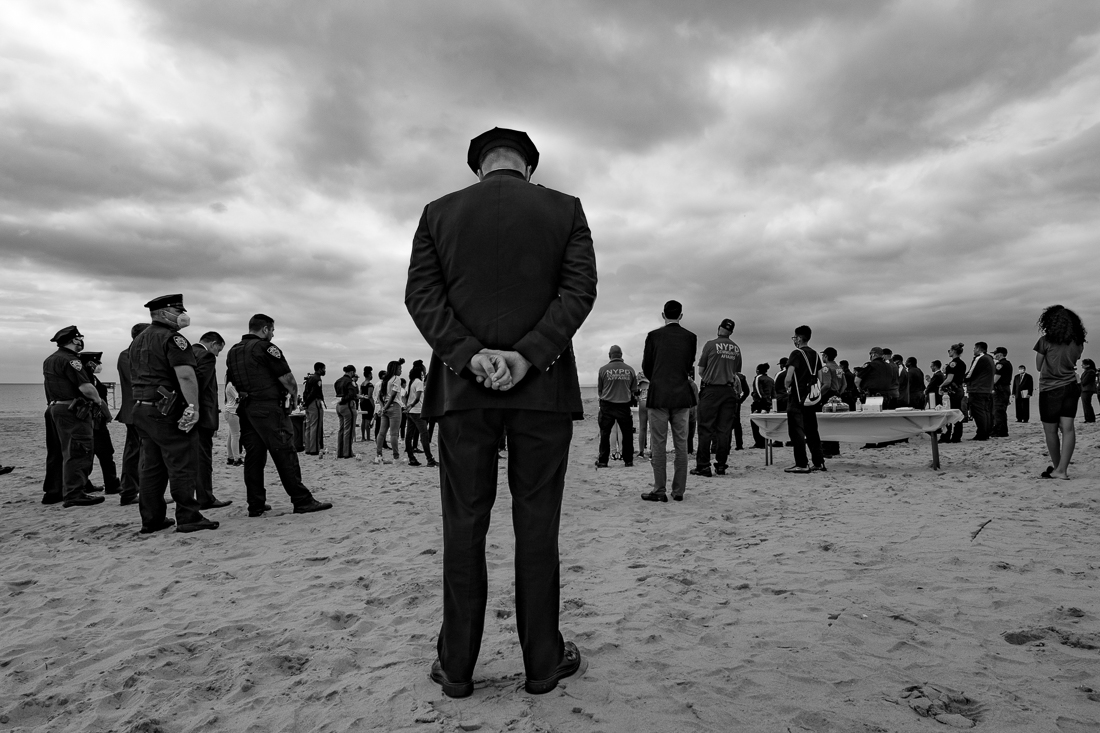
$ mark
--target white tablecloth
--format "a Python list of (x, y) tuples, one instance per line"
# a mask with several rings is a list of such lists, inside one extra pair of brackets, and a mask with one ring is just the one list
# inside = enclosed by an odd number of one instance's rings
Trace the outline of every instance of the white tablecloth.
[[(820, 436), (823, 441), (874, 443), (902, 439), (937, 430), (962, 419), (962, 413), (958, 410), (888, 410), (879, 412), (864, 412), (818, 413), (817, 417)], [(787, 417), (785, 413), (751, 414), (750, 419), (757, 424), (764, 436), (771, 440), (788, 440)]]

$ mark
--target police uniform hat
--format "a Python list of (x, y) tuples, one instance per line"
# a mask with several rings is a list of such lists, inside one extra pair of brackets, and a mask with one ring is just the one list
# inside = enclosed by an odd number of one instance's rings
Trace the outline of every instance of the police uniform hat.
[(475, 175), (480, 167), (482, 156), (491, 149), (497, 147), (509, 147), (521, 153), (533, 172), (537, 167), (539, 160), (539, 152), (526, 132), (503, 128), (496, 127), (472, 139), (468, 151), (468, 165)]
[(150, 310), (157, 310), (172, 307), (177, 308), (186, 313), (186, 309), (183, 304), (183, 298), (182, 294), (169, 294), (151, 300), (143, 306)]
[(720, 324), (719, 328), (725, 330), (732, 332), (735, 328), (735, 323), (732, 319), (726, 318)]
[(103, 352), (90, 352), (87, 351), (79, 353), (80, 360), (85, 363), (91, 362), (102, 363)]
[(993, 354), (1000, 354), (1006, 356), (1007, 356), (1008, 350), (1004, 347), (998, 347), (994, 350)]
[(83, 338), (83, 336), (75, 325), (70, 325), (59, 330), (49, 341), (60, 344), (67, 343), (75, 338)]

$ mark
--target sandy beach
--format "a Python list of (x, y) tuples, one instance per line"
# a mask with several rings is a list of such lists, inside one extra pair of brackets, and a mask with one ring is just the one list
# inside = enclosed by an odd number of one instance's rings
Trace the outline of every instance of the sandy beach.
[[(735, 452), (728, 476), (690, 479), (684, 503), (652, 504), (638, 500), (652, 480), (648, 462), (596, 470), (596, 405), (576, 427), (562, 523), (562, 629), (589, 660), (585, 672), (542, 697), (525, 694), (515, 626), (508, 494), (500, 494), (490, 535), (490, 613), (471, 699), (449, 700), (427, 677), (440, 618), (441, 539), (436, 475), (430, 469), (372, 465), (373, 443), (355, 443), (361, 462), (301, 456), (306, 483), (335, 510), (296, 517), (269, 464), (269, 515), (255, 520), (246, 516), (241, 469), (225, 466), (224, 440), (215, 445), (215, 492), (235, 504), (207, 514), (223, 522), (215, 533), (140, 535), (136, 506), (120, 507), (115, 496), (95, 508), (41, 506), (42, 421), (23, 418), (0, 419), (6, 460), (18, 468), (0, 479), (3, 503), (0, 536), (0, 730), (165, 733), (200, 731), (710, 731), (917, 732), (976, 728), (988, 731), (1099, 731), (1100, 721), (1100, 567), (1097, 429), (1079, 422), (1072, 482), (1037, 479), (1047, 464), (1040, 423), (1010, 424), (1011, 438), (942, 447), (943, 471), (933, 473), (926, 440), (873, 451), (846, 444), (825, 475), (788, 476), (789, 449), (778, 450), (775, 466), (765, 467), (763, 450)], [(121, 452), (122, 425), (110, 426)]]

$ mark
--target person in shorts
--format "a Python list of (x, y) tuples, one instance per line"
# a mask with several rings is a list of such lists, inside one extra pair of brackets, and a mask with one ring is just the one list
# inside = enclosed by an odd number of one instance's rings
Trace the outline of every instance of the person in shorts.
[(1067, 471), (1075, 446), (1074, 420), (1076, 416), (1081, 393), (1076, 373), (1076, 365), (1082, 354), (1086, 331), (1079, 317), (1072, 311), (1061, 305), (1053, 305), (1044, 310), (1037, 324), (1041, 336), (1035, 344), (1036, 368), (1039, 372), (1039, 411), (1052, 464), (1041, 475), (1045, 478), (1069, 480)]

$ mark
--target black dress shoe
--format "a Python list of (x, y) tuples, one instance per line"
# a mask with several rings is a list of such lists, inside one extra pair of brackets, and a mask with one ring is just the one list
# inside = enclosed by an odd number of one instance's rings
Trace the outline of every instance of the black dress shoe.
[(713, 475), (709, 466), (704, 468), (695, 468), (690, 470), (689, 473), (692, 475), (708, 477), (712, 477)]
[(204, 510), (208, 509), (213, 509), (222, 508), (230, 505), (234, 502), (231, 500), (219, 500), (215, 498), (213, 502), (206, 504), (201, 504), (199, 508)]
[(716, 468), (715, 469), (715, 474), (718, 475), (725, 475), (727, 469), (724, 467), (718, 467)]
[(136, 504), (138, 503), (138, 494), (131, 495), (122, 495), (119, 502), (120, 506), (126, 506)]
[(666, 502), (668, 501), (667, 496), (664, 492), (659, 493), (657, 492), (649, 492), (647, 493), (642, 493), (641, 498), (646, 501), (653, 501)]
[(444, 694), (453, 698), (462, 698), (470, 696), (473, 691), (473, 682), (452, 682), (447, 676), (438, 659), (433, 662), (429, 676), (432, 682), (440, 685)]
[(810, 468), (811, 472), (827, 472), (827, 467), (824, 464), (820, 465), (815, 465)]
[(215, 530), (220, 526), (219, 522), (203, 519), (197, 522), (185, 524), (181, 524), (177, 526), (176, 531), (182, 533), (187, 533), (205, 530)]
[(525, 680), (525, 690), (531, 694), (545, 694), (555, 689), (559, 681), (576, 673), (581, 663), (581, 654), (574, 642), (565, 642), (564, 656), (551, 676), (543, 680)]
[(105, 501), (105, 497), (101, 496), (91, 496), (85, 493), (77, 495), (70, 499), (63, 500), (63, 507), (84, 506), (96, 505)]
[(433, 460), (429, 460), (424, 466), (430, 468), (434, 468), (438, 467), (439, 463)]
[(104, 490), (105, 494), (110, 495), (116, 495), (121, 494), (121, 488), (117, 486), (113, 486), (115, 487), (107, 488), (105, 486)]
[(63, 502), (64, 500), (63, 496), (50, 494), (44, 494), (41, 503), (47, 505), (55, 504)]
[(331, 509), (333, 505), (329, 502), (320, 502), (314, 499), (310, 503), (294, 507), (293, 513), (298, 514), (316, 512)]
[(682, 494), (679, 495), (673, 494), (672, 499), (679, 502), (684, 500), (684, 495)]
[(597, 460), (595, 463), (595, 467), (598, 468), (606, 468), (608, 467), (608, 463), (599, 461)]
[(272, 508), (271, 505), (265, 503), (262, 509), (248, 509), (248, 517), (258, 517), (262, 516), (264, 512), (271, 511)]
[(151, 534), (172, 527), (175, 523), (174, 519), (162, 519), (159, 525), (142, 525), (140, 532), (142, 534)]

